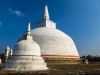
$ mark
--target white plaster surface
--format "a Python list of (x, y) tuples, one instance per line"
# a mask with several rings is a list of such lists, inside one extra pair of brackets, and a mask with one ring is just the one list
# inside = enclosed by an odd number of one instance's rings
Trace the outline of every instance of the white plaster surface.
[(7, 70), (24, 70), (22, 71), (29, 70), (46, 70), (47, 69), (46, 65), (47, 65), (44, 61), (42, 57), (34, 56), (13, 56), (15, 55), (11, 56), (10, 57), (7, 61), (5, 65), (5, 68), (2, 69)]
[(48, 19), (44, 19), (36, 23), (36, 24), (37, 29), (39, 27), (47, 27), (56, 28), (56, 23)]
[(32, 40), (22, 40), (18, 42), (14, 47), (13, 55), (35, 55), (40, 56), (41, 55), (40, 52), (40, 48), (38, 44)]
[(8, 45), (7, 48), (5, 50), (5, 56), (8, 57), (9, 56), (10, 48)]
[(12, 55), (13, 54), (13, 50), (11, 49), (10, 48), (9, 55)]
[(35, 42), (34, 42), (32, 37), (30, 33), (30, 23), (28, 23), (28, 28), (25, 35), (20, 39), (14, 47), (13, 52), (13, 53), (8, 59), (5, 64), (4, 68), (2, 69), (7, 70), (24, 70), (22, 71), (30, 70), (34, 71), (35, 70), (44, 70), (48, 69), (47, 66), (47, 65), (44, 60), (41, 56), (40, 48), (38, 44)]
[(40, 49), (39, 45), (32, 40), (28, 39), (30, 40), (27, 39), (26, 40), (22, 40), (18, 42), (15, 46), (13, 50), (13, 55), (9, 57), (6, 63), (5, 64), (4, 68), (2, 69), (7, 70), (20, 70), (24, 71), (29, 70), (46, 70), (47, 69), (47, 65), (44, 60), (41, 56), (40, 53)]
[(41, 55), (62, 55), (75, 56), (79, 56), (78, 52), (74, 43), (72, 39), (67, 35), (61, 31), (57, 29), (49, 27), (38, 27), (40, 28), (33, 29), (31, 32), (32, 36), (34, 37), (34, 41), (38, 43), (40, 47), (41, 51)]
[(43, 19), (49, 19), (49, 14), (47, 5), (45, 5), (44, 10), (44, 14)]

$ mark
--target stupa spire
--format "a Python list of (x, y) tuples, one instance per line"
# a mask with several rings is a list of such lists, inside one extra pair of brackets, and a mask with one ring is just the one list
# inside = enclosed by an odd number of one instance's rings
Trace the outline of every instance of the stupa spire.
[(32, 40), (33, 38), (31, 34), (31, 31), (30, 20), (28, 21), (28, 25), (26, 31), (26, 32), (18, 41), (18, 42), (22, 40)]
[(33, 38), (31, 35), (31, 31), (30, 20), (28, 21), (28, 25), (25, 36), (24, 37), (25, 41), (27, 39), (28, 40), (32, 40)]
[(46, 3), (45, 2), (44, 10), (44, 14), (42, 20), (36, 23), (36, 27), (38, 28), (39, 27), (47, 27), (56, 28), (56, 23), (50, 20), (48, 9), (48, 7)]
[(26, 34), (30, 35), (31, 33), (30, 34), (31, 29), (30, 24), (30, 20), (28, 21), (28, 25), (27, 29)]
[(48, 8), (47, 4), (45, 2), (44, 13), (43, 19), (49, 19), (49, 15)]

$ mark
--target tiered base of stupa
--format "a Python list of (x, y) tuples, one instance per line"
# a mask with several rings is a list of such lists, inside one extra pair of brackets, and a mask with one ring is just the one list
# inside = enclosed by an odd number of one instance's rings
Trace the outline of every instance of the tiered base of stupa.
[(4, 70), (22, 70), (20, 71), (31, 70), (33, 71), (38, 70), (46, 70), (47, 69), (47, 65), (42, 57), (38, 56), (32, 56), (28, 55), (30, 56), (10, 56), (10, 57), (5, 64), (5, 65), (3, 69)]
[(80, 64), (80, 57), (78, 56), (60, 56), (56, 55), (58, 56), (52, 55), (53, 56), (47, 55), (42, 55), (48, 65), (51, 64), (49, 65), (56, 64)]

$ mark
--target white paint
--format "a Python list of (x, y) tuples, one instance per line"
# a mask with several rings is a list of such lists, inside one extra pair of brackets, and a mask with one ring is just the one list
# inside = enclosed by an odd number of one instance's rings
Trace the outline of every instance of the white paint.
[(5, 50), (5, 56), (8, 57), (9, 56), (10, 48), (8, 45), (7, 48)]
[(23, 41), (19, 41), (14, 47), (14, 50), (13, 55), (35, 55), (40, 56), (41, 55), (40, 52), (40, 48), (38, 44), (32, 40), (21, 40)]
[[(47, 57), (48, 54), (50, 56), (55, 55), (59, 55), (57, 56), (61, 55), (68, 56), (73, 56), (73, 57), (74, 58), (79, 58), (79, 55), (73, 40), (67, 35), (61, 31), (57, 29), (56, 28), (56, 23), (52, 22), (54, 21), (49, 20), (49, 17), (47, 5), (46, 4), (45, 9), (44, 15), (45, 15), (43, 19), (40, 21), (36, 23), (36, 27), (38, 28), (32, 30), (31, 33), (34, 38), (34, 41), (38, 43), (40, 47), (41, 51), (41, 55), (44, 55), (44, 57)], [(74, 57), (74, 56), (78, 56), (76, 57)]]
[(49, 19), (49, 14), (47, 5), (45, 5), (44, 12), (43, 20), (44, 19)]
[(31, 31), (32, 36), (34, 37), (34, 41), (38, 43), (41, 49), (41, 55), (59, 55), (74, 56), (79, 56), (79, 55), (77, 51), (76, 47), (72, 39), (67, 35), (61, 31), (57, 29), (49, 27), (39, 27), (41, 28), (37, 28)]
[(26, 33), (29, 35), (30, 35), (31, 27), (30, 26), (30, 22), (29, 20), (28, 25)]
[(5, 62), (5, 67), (2, 69), (7, 70), (22, 70), (24, 71), (29, 70), (33, 70), (31, 71), (36, 70), (46, 70), (47, 69), (47, 65), (44, 60), (41, 56), (40, 48), (38, 44), (35, 42), (34, 42), (32, 37), (30, 33), (29, 35), (30, 31), (30, 24), (28, 24), (28, 32), (26, 32), (26, 33), (23, 37), (23, 39), (19, 40), (15, 46), (14, 47), (13, 51), (13, 55), (9, 57), (6, 63)]
[(47, 27), (56, 28), (56, 23), (50, 20), (49, 18), (49, 14), (47, 5), (45, 5), (44, 11), (44, 15), (42, 20), (36, 23), (36, 26), (37, 28), (42, 27)]
[(36, 23), (36, 26), (37, 28), (42, 27), (47, 27), (56, 28), (56, 23), (48, 19), (44, 19)]
[(12, 55), (13, 54), (13, 50), (11, 49), (10, 48), (9, 55)]
[(47, 65), (43, 59), (42, 57), (34, 56), (30, 56), (32, 55), (28, 56), (24, 55), (26, 56), (11, 56), (7, 61), (4, 68), (2, 69), (5, 70), (20, 70), (18, 71), (22, 70), (20, 71), (33, 70), (31, 71), (38, 70), (46, 70), (47, 68), (47, 66), (45, 65)]

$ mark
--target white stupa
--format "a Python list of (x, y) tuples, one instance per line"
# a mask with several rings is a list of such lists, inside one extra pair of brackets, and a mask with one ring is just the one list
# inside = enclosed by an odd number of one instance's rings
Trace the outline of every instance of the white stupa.
[(13, 50), (11, 49), (10, 48), (9, 55), (10, 56), (13, 54)]
[(5, 50), (4, 56), (7, 57), (9, 56), (10, 48), (8, 45)]
[(7, 46), (4, 53), (4, 62), (6, 62), (9, 56), (10, 51), (10, 47), (8, 46)]
[(24, 38), (17, 42), (17, 43), (14, 47), (13, 52), (14, 53), (10, 56), (5, 64), (4, 68), (2, 69), (7, 70), (24, 70), (22, 71), (29, 70), (33, 70), (31, 71), (38, 70), (46, 70), (47, 68), (46, 63), (45, 63), (43, 58), (41, 56), (40, 49), (39, 45), (35, 42), (34, 42), (30, 32), (30, 21), (28, 24), (28, 28), (25, 35), (21, 38)]
[(47, 5), (45, 5), (44, 11), (44, 15), (41, 21), (37, 22), (36, 25), (37, 28), (32, 30), (31, 33), (34, 38), (34, 41), (38, 43), (41, 49), (41, 53), (42, 55), (45, 59), (58, 58), (75, 59), (79, 59), (79, 55), (76, 47), (74, 42), (68, 35), (61, 31), (57, 29), (56, 28), (56, 23), (50, 20), (48, 9)]

